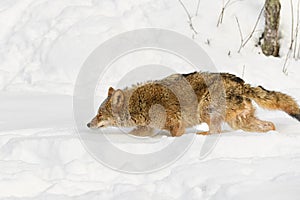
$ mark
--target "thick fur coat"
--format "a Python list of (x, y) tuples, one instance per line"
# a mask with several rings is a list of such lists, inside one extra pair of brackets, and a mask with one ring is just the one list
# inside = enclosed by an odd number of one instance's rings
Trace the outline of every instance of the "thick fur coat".
[(200, 132), (197, 134), (202, 134), (221, 133), (221, 126), (223, 122), (227, 123), (234, 129), (240, 129), (253, 132), (265, 132), (276, 129), (272, 122), (265, 121), (258, 119), (255, 115), (255, 109), (252, 104), (252, 100), (256, 102), (262, 108), (273, 110), (281, 110), (300, 121), (300, 108), (292, 97), (282, 93), (267, 90), (260, 86), (256, 87), (252, 87), (241, 79), (232, 74), (222, 73), (193, 72), (189, 74), (174, 74), (161, 80), (151, 81), (123, 89), (124, 90), (109, 88), (108, 95), (100, 107), (97, 114), (87, 126), (91, 128), (97, 128), (110, 126), (137, 127), (130, 133), (137, 135), (149, 135), (153, 129), (161, 129), (170, 131), (172, 136), (179, 136), (184, 134), (186, 128), (205, 122), (209, 127), (209, 132)]

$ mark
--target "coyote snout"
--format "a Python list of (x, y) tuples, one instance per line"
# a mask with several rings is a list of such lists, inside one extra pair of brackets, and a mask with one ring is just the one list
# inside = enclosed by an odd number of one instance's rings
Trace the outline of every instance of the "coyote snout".
[(102, 118), (97, 115), (96, 117), (92, 119), (92, 121), (87, 124), (88, 127), (93, 129), (107, 127), (107, 126), (111, 126), (112, 124), (109, 120), (105, 120), (101, 119)]
[(93, 129), (103, 127), (105, 126), (99, 122), (98, 121), (97, 116), (95, 117), (91, 120), (92, 121), (87, 124), (88, 127)]
[(114, 90), (111, 86), (109, 89), (107, 98), (104, 101), (99, 108), (98, 111), (97, 115), (87, 124), (88, 127), (93, 129), (106, 127), (109, 126), (116, 126), (119, 124), (116, 122), (121, 122), (126, 120), (120, 117), (120, 112), (123, 107), (124, 103), (124, 93), (120, 90)]

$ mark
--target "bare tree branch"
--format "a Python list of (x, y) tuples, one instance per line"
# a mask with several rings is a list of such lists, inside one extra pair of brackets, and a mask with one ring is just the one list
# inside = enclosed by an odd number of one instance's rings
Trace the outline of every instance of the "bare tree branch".
[(240, 44), (239, 52), (240, 50), (241, 49), (244, 42), (244, 40), (240, 25), (238, 18), (235, 16), (235, 18), (237, 23), (240, 36), (240, 41), (241, 39)]
[(228, 5), (229, 4), (231, 0), (227, 0), (227, 1), (224, 6), (224, 0), (223, 0), (223, 4), (220, 15), (219, 16), (217, 24), (217, 28), (221, 23), (222, 25), (225, 10)]
[(290, 0), (291, 10), (292, 21), (291, 32), (291, 39), (290, 48), (288, 49), (292, 50), (292, 48), (294, 41), (294, 13), (293, 0)]
[[(238, 53), (240, 53), (242, 49), (243, 48), (244, 48), (249, 41), (253, 36), (253, 35), (256, 31), (257, 26), (264, 10), (265, 6), (265, 4), (264, 4), (261, 10), (260, 11), (260, 12), (253, 28), (250, 34), (245, 38), (241, 39), (242, 42), (239, 49), (238, 48)], [(240, 24), (239, 22), (237, 18), (236, 18), (240, 34), (242, 37)]]
[(192, 17), (187, 9), (181, 0), (178, 0), (183, 8), (188, 18), (188, 22), (191, 30), (192, 30), (195, 35), (199, 34), (198, 33), (195, 29), (192, 22)]
[(179, 0), (179, 1), (183, 8), (188, 17), (189, 20), (193, 19), (192, 18), (190, 14), (185, 6), (181, 0)]
[(198, 0), (197, 7), (195, 14), (195, 16), (198, 16), (198, 14), (200, 3), (201, 0)]
[(287, 54), (285, 60), (282, 71), (283, 71), (284, 74), (288, 75), (287, 68), (288, 70), (287, 62), (290, 57), (290, 55), (292, 52), (293, 45), (294, 41), (294, 11), (293, 2), (294, 1), (290, 0), (291, 10), (292, 21), (291, 32), (291, 39), (289, 49)]
[[(297, 7), (297, 22), (295, 32), (295, 37), (294, 50), (293, 57), (294, 59), (298, 59), (298, 56), (296, 56), (297, 49), (298, 45), (297, 44), (298, 40), (299, 24), (300, 23), (299, 18), (299, 14), (300, 0), (298, 0)], [(299, 53), (299, 48), (298, 50), (298, 55)]]
[(244, 45), (243, 45), (244, 47), (247, 43), (252, 37), (255, 31), (261, 17), (264, 9), (265, 7), (265, 5), (264, 5), (261, 10), (254, 26), (252, 31), (248, 37), (245, 41)]
[(224, 0), (223, 1), (223, 3), (222, 8), (220, 14), (218, 18), (217, 27), (221, 24), (222, 24), (225, 12), (225, 9), (237, 2), (242, 0), (234, 0), (236, 1), (227, 0), (227, 1), (224, 5)]

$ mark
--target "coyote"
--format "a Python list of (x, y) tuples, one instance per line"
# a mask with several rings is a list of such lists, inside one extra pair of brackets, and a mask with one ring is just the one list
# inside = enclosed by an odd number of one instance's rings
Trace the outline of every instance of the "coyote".
[(137, 127), (130, 133), (136, 135), (150, 135), (154, 129), (168, 130), (172, 136), (180, 136), (185, 133), (185, 128), (191, 127), (204, 122), (208, 124), (209, 130), (205, 132), (200, 132), (197, 134), (204, 134), (221, 133), (221, 127), (223, 122), (227, 123), (234, 129), (240, 129), (251, 132), (265, 132), (276, 129), (272, 122), (265, 121), (258, 119), (255, 115), (255, 110), (251, 100), (255, 101), (260, 107), (271, 110), (281, 110), (300, 121), (300, 109), (295, 100), (291, 97), (285, 94), (278, 92), (266, 90), (262, 86), (252, 87), (237, 76), (227, 73), (194, 72), (187, 74), (173, 74), (161, 80), (153, 81), (135, 85), (129, 88), (115, 90), (110, 86), (107, 97), (103, 102), (100, 107), (97, 114), (87, 126), (90, 128), (97, 128), (110, 126), (133, 127)]

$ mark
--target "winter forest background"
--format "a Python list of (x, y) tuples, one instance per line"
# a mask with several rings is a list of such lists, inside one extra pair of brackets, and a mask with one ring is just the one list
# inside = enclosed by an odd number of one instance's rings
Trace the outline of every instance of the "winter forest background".
[[(233, 73), (253, 85), (262, 85), (267, 89), (280, 91), (291, 95), (300, 103), (300, 32), (300, 0), (288, 0), (275, 0), (153, 0), (20, 0), (0, 0), (0, 199), (169, 199), (210, 199), (300, 199), (300, 123), (279, 111), (268, 111), (257, 108), (258, 116), (275, 123), (277, 130), (263, 134), (234, 131), (225, 125), (225, 132), (209, 155), (204, 160), (199, 160), (199, 149), (207, 136), (198, 135), (188, 151), (178, 160), (171, 165), (157, 172), (136, 175), (123, 173), (111, 169), (96, 161), (82, 145), (74, 128), (72, 98), (76, 78), (82, 65), (90, 53), (103, 42), (120, 33), (140, 28), (154, 27), (172, 30), (187, 36), (200, 45), (213, 61), (218, 71)], [(105, 98), (109, 86), (117, 86), (120, 70), (126, 72), (126, 66), (155, 62), (159, 64), (172, 63), (179, 73), (189, 73), (180, 60), (167, 60), (169, 57), (149, 52), (119, 62), (123, 67), (107, 75), (104, 84), (98, 86), (97, 94), (99, 102)], [(121, 145), (130, 148), (133, 144), (120, 141)], [(160, 140), (168, 142), (173, 138), (163, 137)]]

